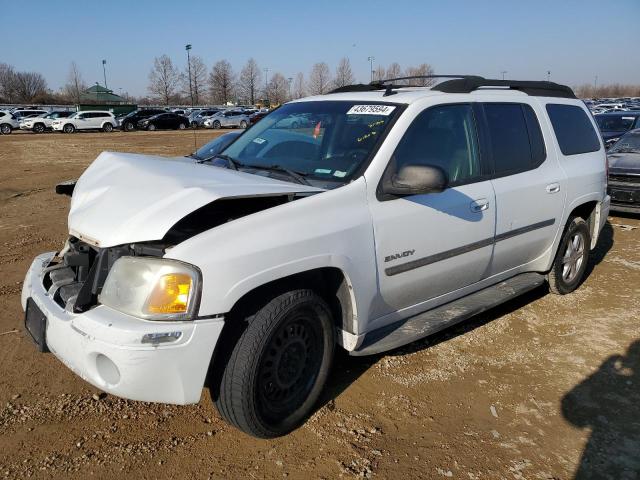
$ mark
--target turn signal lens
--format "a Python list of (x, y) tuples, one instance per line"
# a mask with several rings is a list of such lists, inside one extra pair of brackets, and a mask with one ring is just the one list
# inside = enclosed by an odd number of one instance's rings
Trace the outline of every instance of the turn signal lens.
[(179, 273), (161, 275), (148, 299), (146, 311), (151, 314), (173, 314), (186, 313), (188, 308), (189, 298), (192, 288), (192, 279), (190, 275)]

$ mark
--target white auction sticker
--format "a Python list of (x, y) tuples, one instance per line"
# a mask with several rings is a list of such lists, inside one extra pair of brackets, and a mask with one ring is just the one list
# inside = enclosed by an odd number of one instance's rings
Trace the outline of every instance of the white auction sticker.
[(365, 115), (379, 115), (388, 116), (395, 108), (395, 106), (383, 105), (353, 105), (347, 113), (347, 115), (352, 115), (356, 114)]

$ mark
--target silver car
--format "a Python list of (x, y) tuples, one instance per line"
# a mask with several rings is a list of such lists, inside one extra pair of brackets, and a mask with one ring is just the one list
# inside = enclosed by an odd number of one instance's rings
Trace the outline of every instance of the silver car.
[(191, 128), (195, 128), (202, 127), (205, 121), (212, 116), (221, 111), (218, 109), (205, 109), (198, 111), (194, 112), (188, 117)]
[(206, 128), (211, 128), (218, 129), (224, 127), (232, 127), (247, 128), (249, 125), (249, 116), (246, 112), (237, 110), (228, 110), (219, 112), (204, 121), (203, 126)]

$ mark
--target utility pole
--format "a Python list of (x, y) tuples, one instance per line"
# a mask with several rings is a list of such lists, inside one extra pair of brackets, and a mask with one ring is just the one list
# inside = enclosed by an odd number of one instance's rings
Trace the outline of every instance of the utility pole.
[(547, 72), (547, 81), (550, 81), (551, 72), (549, 69)]
[(287, 80), (288, 82), (289, 96), (290, 101), (292, 97), (291, 91), (291, 87), (293, 78), (291, 77), (290, 76)]
[(105, 88), (109, 88), (107, 87), (106, 72), (106, 60), (104, 59), (102, 60), (103, 72)]
[(187, 52), (188, 62), (188, 67), (189, 85), (191, 104), (192, 108), (194, 105), (194, 100), (192, 88), (192, 77), (191, 73), (190, 54), (190, 50), (192, 49), (192, 45), (188, 43), (185, 47), (185, 48)]
[(595, 96), (595, 92), (597, 89), (598, 76), (596, 75), (595, 74), (594, 85), (594, 94)]
[(373, 82), (373, 77), (374, 73), (373, 66), (373, 62), (375, 59), (375, 57), (374, 56), (370, 56), (369, 55), (368, 60), (370, 63), (370, 81)]
[(265, 76), (265, 98), (267, 101), (267, 102), (269, 101), (268, 94), (268, 76), (269, 68), (264, 68)]
[(502, 76), (502, 80), (506, 79), (505, 78), (505, 74), (509, 72), (507, 71), (501, 71)]

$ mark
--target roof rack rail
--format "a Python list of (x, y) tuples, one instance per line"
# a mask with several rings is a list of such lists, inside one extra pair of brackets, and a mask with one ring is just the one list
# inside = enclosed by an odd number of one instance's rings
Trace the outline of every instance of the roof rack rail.
[(527, 81), (486, 79), (482, 77), (471, 77), (449, 80), (432, 87), (432, 90), (440, 91), (446, 93), (468, 93), (484, 87), (492, 88), (497, 87), (502, 87), (513, 90), (521, 91), (531, 96), (539, 96), (565, 98), (577, 98), (571, 88), (567, 86), (548, 81)]
[(552, 82), (546, 81), (526, 81), (485, 79), (484, 77), (471, 75), (420, 75), (385, 79), (371, 82), (367, 84), (357, 84), (340, 87), (327, 93), (361, 92), (385, 90), (384, 96), (393, 95), (398, 88), (409, 87), (419, 87), (419, 85), (404, 84), (400, 85), (388, 82), (403, 81), (421, 79), (436, 79), (440, 78), (449, 79), (430, 88), (445, 93), (469, 93), (478, 89), (497, 87), (520, 91), (531, 96), (541, 96), (563, 98), (577, 98), (570, 87)]

